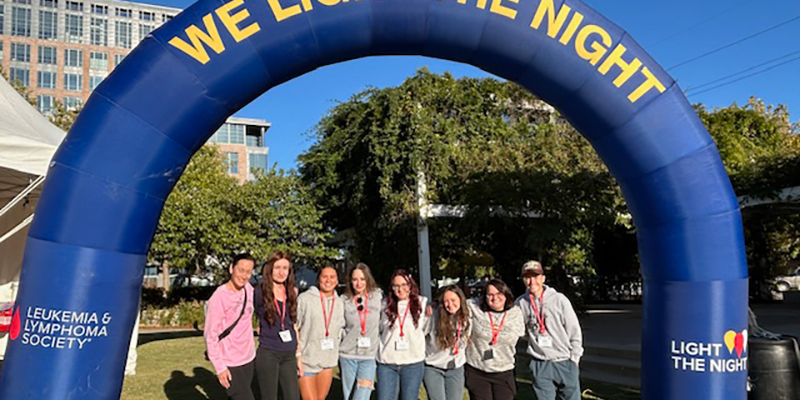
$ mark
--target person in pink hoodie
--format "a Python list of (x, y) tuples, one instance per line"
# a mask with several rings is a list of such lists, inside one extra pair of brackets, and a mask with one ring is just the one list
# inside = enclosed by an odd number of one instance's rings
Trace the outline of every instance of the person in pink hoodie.
[(229, 269), (230, 280), (216, 289), (208, 301), (205, 324), (205, 338), (208, 357), (214, 368), (220, 383), (226, 390), (230, 400), (254, 400), (251, 385), (254, 374), (255, 346), (252, 323), (253, 317), (253, 295), (254, 289), (249, 282), (255, 263), (253, 257), (246, 253), (235, 256)]

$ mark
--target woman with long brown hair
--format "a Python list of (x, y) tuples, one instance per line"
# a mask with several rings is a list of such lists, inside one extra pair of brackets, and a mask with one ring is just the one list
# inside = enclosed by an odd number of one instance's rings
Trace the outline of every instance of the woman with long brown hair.
[(378, 400), (418, 400), (418, 394), (424, 372), (425, 346), (425, 336), (424, 329), (426, 318), (424, 311), (427, 299), (419, 294), (419, 290), (415, 281), (405, 270), (396, 270), (392, 276), (390, 293), (385, 303), (384, 311), (381, 315), (380, 338), (377, 359), (378, 363), (377, 374)]
[(376, 357), (379, 339), (379, 327), (381, 316), (381, 308), (383, 297), (382, 291), (378, 288), (369, 267), (363, 263), (359, 263), (349, 269), (347, 275), (346, 294), (342, 297), (344, 308), (345, 328), (339, 351), (340, 374), (343, 388), (344, 400), (369, 400), (375, 386), (376, 370)]
[(272, 400), (277, 398), (279, 387), (282, 392), (284, 400), (299, 400), (298, 375), (302, 373), (301, 361), (297, 352), (297, 333), (295, 327), (297, 319), (297, 293), (291, 260), (288, 253), (274, 252), (265, 263), (262, 270), (263, 284), (258, 286), (254, 294), (255, 309), (259, 319), (259, 345), (256, 357), (256, 367), (262, 400)]
[(438, 301), (438, 306), (428, 324), (427, 335), (424, 380), (426, 391), (430, 400), (462, 400), (464, 391), (464, 365), (466, 361), (465, 354), (469, 336), (471, 331), (470, 314), (463, 291), (458, 286), (450, 285), (441, 289)]

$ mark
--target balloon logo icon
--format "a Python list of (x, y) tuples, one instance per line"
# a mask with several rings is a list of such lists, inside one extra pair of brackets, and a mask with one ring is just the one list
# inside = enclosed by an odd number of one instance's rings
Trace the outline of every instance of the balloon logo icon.
[(737, 357), (741, 357), (742, 352), (746, 351), (747, 343), (747, 331), (746, 329), (739, 333), (732, 330), (727, 331), (724, 336), (724, 342), (731, 355), (735, 350)]

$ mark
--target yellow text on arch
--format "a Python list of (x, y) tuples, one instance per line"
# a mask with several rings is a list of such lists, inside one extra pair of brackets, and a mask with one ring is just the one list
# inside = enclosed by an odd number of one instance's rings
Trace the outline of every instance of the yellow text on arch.
[(206, 64), (210, 59), (205, 47), (204, 43), (218, 54), (225, 50), (224, 45), (214, 21), (212, 13), (210, 13), (203, 17), (203, 21), (207, 32), (203, 31), (194, 25), (189, 26), (185, 31), (192, 44), (191, 45), (177, 36), (172, 38), (168, 43), (177, 48), (198, 61), (202, 64)]

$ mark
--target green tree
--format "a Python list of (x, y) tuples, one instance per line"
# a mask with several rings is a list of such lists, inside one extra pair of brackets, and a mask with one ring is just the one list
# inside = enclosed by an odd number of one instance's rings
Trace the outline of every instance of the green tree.
[[(733, 105), (719, 109), (709, 110), (701, 106), (695, 106), (698, 113), (716, 142), (737, 195), (776, 199), (781, 188), (800, 186), (800, 129), (797, 123), (792, 123), (787, 106), (768, 106), (756, 98), (752, 98), (743, 106)], [(775, 276), (786, 272), (789, 261), (800, 257), (800, 218), (795, 204), (779, 202), (746, 207), (742, 211), (748, 261), (750, 272), (751, 294), (757, 297), (768, 298), (770, 294), (770, 282)]]
[[(294, 172), (275, 171), (257, 172), (257, 179), (241, 185), (226, 173), (226, 167), (216, 146), (204, 146), (195, 154), (167, 200), (149, 253), (149, 260), (160, 264), (164, 275), (169, 276), (169, 268), (173, 267), (196, 272), (207, 271), (214, 262), (225, 267), (236, 252), (248, 251), (263, 261), (269, 253), (278, 250), (289, 250), (302, 261), (313, 262), (335, 256), (334, 252), (324, 244), (328, 235), (323, 231), (319, 211)], [(213, 271), (224, 275), (224, 268)]]
[[(496, 271), (507, 278), (516, 277), (518, 266), (527, 258), (538, 257), (565, 277), (567, 273), (594, 272), (591, 256), (594, 229), (604, 224), (617, 224), (616, 214), (625, 209), (615, 182), (588, 143), (551, 108), (517, 85), (492, 79), (454, 78), (448, 74), (438, 75), (423, 69), (396, 88), (368, 89), (331, 109), (312, 132), (316, 143), (300, 157), (302, 177), (325, 212), (325, 221), (332, 230), (351, 232), (353, 256), (372, 265), (384, 275), (397, 267), (413, 268), (417, 263), (416, 217), (419, 209), (414, 195), (419, 172), (424, 174), (429, 202), (468, 206), (466, 218), (432, 220), (431, 240), (435, 266), (449, 275), (471, 276), (482, 271)], [(530, 211), (540, 214), (537, 219), (524, 217)]]

